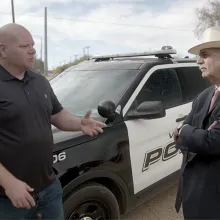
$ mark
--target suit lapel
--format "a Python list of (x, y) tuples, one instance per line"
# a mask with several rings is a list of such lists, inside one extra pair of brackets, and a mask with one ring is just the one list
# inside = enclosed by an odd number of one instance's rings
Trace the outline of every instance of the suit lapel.
[(211, 109), (210, 113), (219, 105), (220, 99), (220, 95), (217, 97), (212, 109)]
[[(199, 128), (204, 128), (204, 124), (206, 120), (206, 119), (213, 110), (217, 105), (216, 103), (218, 103), (218, 99), (216, 100), (215, 104), (209, 113), (210, 103), (215, 91), (215, 86), (214, 86), (210, 88), (211, 89), (207, 91), (208, 94), (202, 109), (201, 113), (199, 117), (200, 118), (199, 122), (197, 126)], [(183, 170), (184, 170), (187, 163), (188, 162), (192, 160), (196, 155), (196, 153), (188, 152), (183, 152), (183, 161), (186, 161), (184, 167), (183, 165)]]
[(216, 107), (217, 99), (213, 107), (209, 113), (209, 111), (210, 103), (215, 91), (215, 86), (213, 86), (208, 95), (206, 100), (204, 104), (204, 109), (203, 107), (201, 113), (200, 117), (201, 119), (200, 121), (199, 128), (202, 128), (203, 127), (203, 123), (205, 120), (208, 115), (209, 117), (209, 115), (213, 110)]

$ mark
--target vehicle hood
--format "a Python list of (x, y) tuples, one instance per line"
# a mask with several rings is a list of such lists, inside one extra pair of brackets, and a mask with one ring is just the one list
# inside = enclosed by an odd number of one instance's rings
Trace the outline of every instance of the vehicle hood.
[(82, 132), (70, 132), (62, 131), (53, 126), (52, 125), (52, 130), (54, 145), (54, 151), (57, 151), (65, 149), (76, 146), (83, 143), (90, 141), (91, 141), (97, 138), (99, 136), (94, 136), (92, 137), (88, 135), (86, 135)]

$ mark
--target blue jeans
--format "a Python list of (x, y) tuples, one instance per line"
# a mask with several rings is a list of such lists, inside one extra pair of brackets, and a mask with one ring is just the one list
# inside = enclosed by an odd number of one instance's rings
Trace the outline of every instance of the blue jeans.
[(12, 205), (11, 201), (7, 198), (3, 197), (0, 196), (0, 220), (7, 219), (12, 219), (21, 220), (32, 219), (53, 220), (64, 220), (63, 206), (62, 199), (62, 188), (60, 182), (58, 178), (56, 178), (56, 179), (50, 186), (46, 188), (42, 191), (38, 193), (39, 199), (36, 206), (31, 208), (32, 209), (20, 208), (16, 208)]

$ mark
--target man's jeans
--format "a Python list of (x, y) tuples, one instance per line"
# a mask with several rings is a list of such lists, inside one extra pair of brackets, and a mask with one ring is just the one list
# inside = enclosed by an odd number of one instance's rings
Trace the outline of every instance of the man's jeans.
[(39, 199), (36, 206), (31, 208), (32, 209), (16, 208), (14, 207), (9, 199), (0, 196), (0, 220), (13, 219), (21, 220), (22, 219), (32, 219), (53, 220), (64, 220), (63, 206), (62, 199), (62, 188), (59, 179), (57, 178), (50, 186), (46, 188), (37, 195), (39, 195)]

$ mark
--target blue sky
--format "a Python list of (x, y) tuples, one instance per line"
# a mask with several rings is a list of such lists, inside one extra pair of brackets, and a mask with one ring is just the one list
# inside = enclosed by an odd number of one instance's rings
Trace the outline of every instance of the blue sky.
[[(83, 47), (90, 46), (90, 54), (122, 53), (129, 52), (140, 52), (148, 50), (158, 49), (165, 45), (169, 44), (176, 48), (180, 55), (188, 55), (187, 50), (199, 41), (194, 36), (193, 30), (196, 24), (195, 11), (196, 7), (201, 6), (207, 0), (132, 0), (35, 0), (14, 0), (15, 11), (16, 15), (16, 22), (25, 26), (30, 30), (35, 40), (37, 53), (40, 55), (40, 39), (42, 38), (44, 43), (44, 8), (46, 5), (48, 12), (48, 66), (51, 68), (69, 61), (70, 59), (74, 59), (74, 55), (83, 56)], [(10, 0), (1, 1), (0, 16), (0, 26), (12, 22)]]

